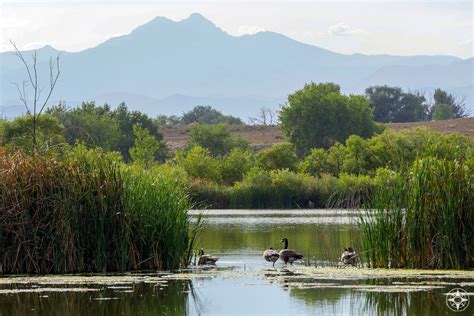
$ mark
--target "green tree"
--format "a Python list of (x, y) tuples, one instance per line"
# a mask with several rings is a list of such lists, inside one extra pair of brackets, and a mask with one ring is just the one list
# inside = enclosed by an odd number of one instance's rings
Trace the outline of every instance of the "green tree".
[(209, 150), (200, 146), (196, 146), (185, 152), (178, 152), (176, 156), (176, 160), (179, 166), (183, 168), (190, 177), (195, 178), (208, 180), (216, 182), (220, 181), (220, 178), (218, 161), (211, 156)]
[(369, 105), (373, 110), (374, 120), (380, 122), (406, 122), (419, 121), (428, 119), (429, 109), (424, 96), (418, 93), (406, 93), (399, 87), (392, 87), (384, 85), (385, 86), (373, 86), (366, 89), (365, 92)]
[(160, 150), (161, 144), (146, 128), (141, 128), (134, 124), (133, 128), (133, 132), (135, 137), (134, 146), (129, 149), (130, 156), (133, 162), (145, 168), (150, 168), (155, 161), (156, 153)]
[(133, 132), (133, 126), (136, 125), (142, 128), (146, 128), (154, 138), (161, 142), (160, 148), (156, 154), (156, 160), (160, 161), (164, 161), (167, 156), (167, 148), (163, 142), (163, 137), (159, 129), (160, 125), (154, 120), (144, 113), (137, 111), (129, 111), (127, 107), (124, 103), (121, 103), (115, 110), (111, 112), (111, 116), (116, 120), (120, 131), (119, 135), (120, 135), (118, 146), (116, 150), (120, 151), (124, 157), (125, 161), (130, 161), (129, 148), (133, 146), (135, 138)]
[(346, 153), (345, 147), (342, 143), (337, 142), (332, 146), (331, 146), (327, 152), (327, 164), (331, 174), (337, 177), (342, 170), (344, 162), (345, 155)]
[(270, 172), (257, 167), (254, 167), (249, 170), (245, 175), (242, 181), (237, 184), (237, 186), (244, 186), (256, 188), (265, 188), (265, 189), (270, 187), (272, 183), (272, 178)]
[(199, 123), (204, 124), (243, 124), (240, 118), (229, 116), (224, 115), (219, 111), (210, 106), (196, 106), (190, 111), (183, 114), (182, 118), (182, 122), (185, 124)]
[(188, 146), (191, 148), (196, 146), (200, 146), (209, 150), (212, 156), (221, 156), (227, 154), (232, 148), (249, 149), (249, 143), (241, 137), (231, 136), (229, 132), (225, 126), (221, 124), (217, 125), (206, 125), (198, 124), (191, 127), (189, 131), (189, 137)]
[(276, 144), (268, 148), (261, 150), (257, 155), (257, 162), (259, 167), (265, 170), (271, 170), (288, 169), (292, 171), (296, 170), (299, 159), (296, 153), (293, 145), (289, 143), (282, 143)]
[(47, 114), (36, 115), (36, 118), (30, 115), (21, 116), (11, 121), (7, 120), (0, 121), (0, 145), (8, 145), (30, 151), (33, 146), (33, 118), (36, 122), (35, 143), (36, 141), (35, 150), (40, 150), (40, 151), (49, 149), (54, 146), (66, 143), (63, 134), (64, 126), (58, 122), (56, 118)]
[[(49, 108), (47, 112), (56, 117), (65, 127), (65, 136), (68, 143), (72, 145), (79, 141), (83, 142), (89, 147), (93, 147), (97, 146), (109, 151), (119, 151), (123, 156), (125, 161), (130, 161), (129, 149), (134, 146), (135, 137), (133, 131), (133, 126), (136, 125), (142, 128), (146, 128), (157, 140), (161, 142), (163, 138), (159, 130), (159, 125), (157, 121), (138, 111), (129, 111), (127, 107), (124, 103), (120, 104), (116, 109), (112, 111), (109, 105), (98, 106), (93, 102), (85, 102), (78, 107), (70, 109), (63, 104)], [(156, 154), (156, 159), (162, 161), (166, 158), (167, 152), (166, 146), (162, 143), (159, 150)]]
[(255, 166), (255, 156), (252, 152), (238, 148), (234, 148), (226, 155), (220, 159), (219, 169), (221, 176), (221, 180), (226, 184), (230, 185), (242, 180), (244, 175), (253, 167)]
[(78, 107), (71, 109), (62, 104), (51, 108), (46, 112), (56, 117), (65, 127), (64, 133), (66, 141), (73, 146), (77, 141), (81, 141), (89, 147), (100, 147), (108, 151), (118, 150), (120, 138), (120, 131), (117, 121), (112, 117), (109, 106), (96, 106), (94, 102), (84, 102)]
[(453, 117), (453, 113), (451, 107), (447, 104), (435, 104), (433, 108), (433, 112), (432, 117), (433, 120), (441, 120), (452, 119)]
[(359, 135), (364, 138), (369, 137), (378, 129), (372, 118), (372, 111), (364, 97), (360, 96), (347, 96), (341, 95), (339, 86), (333, 83), (323, 83), (319, 84), (311, 83), (305, 85), (303, 89), (299, 90), (288, 96), (288, 101), (282, 108), (279, 116), (282, 130), (285, 135), (295, 146), (299, 155), (307, 154), (312, 148), (317, 147), (328, 148), (337, 141), (342, 142), (348, 137), (353, 134)]
[(344, 161), (342, 167), (342, 171), (347, 173), (356, 174), (363, 174), (367, 173), (367, 167), (369, 151), (367, 141), (356, 135), (352, 135), (346, 140), (345, 145), (345, 152)]
[(328, 157), (327, 153), (324, 149), (320, 148), (313, 148), (310, 153), (310, 154), (306, 156), (298, 168), (301, 172), (315, 176), (320, 176), (325, 173), (330, 173), (331, 171), (327, 161)]
[[(433, 97), (435, 102), (433, 108), (433, 116), (437, 105), (448, 105), (450, 109), (452, 114), (452, 118), (461, 118), (467, 116), (466, 107), (462, 99), (459, 100), (451, 94), (450, 94), (445, 91), (438, 88), (435, 91)], [(447, 111), (442, 110), (446, 116)]]
[(413, 122), (427, 120), (429, 116), (429, 108), (427, 104), (424, 96), (418, 93), (404, 93), (402, 98), (400, 107), (396, 113), (394, 118), (394, 122)]
[(374, 120), (380, 122), (393, 122), (398, 111), (401, 106), (401, 101), (403, 96), (403, 92), (401, 88), (397, 87), (381, 86), (373, 86), (366, 89), (365, 92), (367, 98), (370, 106), (373, 110)]

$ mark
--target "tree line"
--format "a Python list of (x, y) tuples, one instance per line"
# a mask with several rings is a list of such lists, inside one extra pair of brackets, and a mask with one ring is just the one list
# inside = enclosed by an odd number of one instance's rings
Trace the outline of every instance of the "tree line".
[(405, 92), (399, 87), (392, 87), (384, 85), (385, 86), (376, 86), (370, 87), (365, 90), (365, 94), (370, 106), (373, 110), (374, 120), (385, 123), (390, 122), (412, 122), (430, 120), (441, 120), (466, 117), (469, 114), (464, 103), (464, 98), (457, 97), (439, 88), (435, 90), (432, 97), (432, 101), (428, 102), (424, 94), (419, 92)]

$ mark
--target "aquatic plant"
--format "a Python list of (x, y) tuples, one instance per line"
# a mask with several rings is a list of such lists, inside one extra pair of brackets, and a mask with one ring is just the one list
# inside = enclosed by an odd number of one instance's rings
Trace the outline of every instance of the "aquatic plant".
[(473, 160), (448, 160), (432, 158), (417, 159), (412, 167), (405, 171), (401, 171), (378, 185), (373, 199), (360, 223), (363, 234), (363, 240), (369, 263), (375, 267), (434, 268), (445, 268), (464, 269), (474, 267), (473, 255), (474, 235), (474, 183)]
[(123, 271), (137, 269), (173, 269), (184, 265), (188, 262), (197, 227), (189, 226), (188, 211), (191, 205), (181, 185), (158, 171), (146, 173), (133, 166), (127, 166), (116, 159), (116, 155), (97, 150), (88, 150), (81, 144), (60, 158), (52, 155), (32, 156), (18, 151), (13, 153), (0, 152), (0, 264), (4, 273), (51, 273)]

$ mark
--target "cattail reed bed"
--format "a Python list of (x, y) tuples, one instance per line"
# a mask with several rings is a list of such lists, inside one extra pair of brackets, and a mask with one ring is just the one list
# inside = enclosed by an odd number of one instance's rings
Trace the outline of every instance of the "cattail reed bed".
[(0, 152), (0, 265), (3, 273), (64, 273), (87, 272), (112, 272), (143, 269), (173, 269), (187, 264), (198, 225), (191, 228), (187, 212), (191, 207), (188, 199), (178, 182), (160, 173), (147, 172), (125, 165), (108, 154), (97, 150), (93, 151), (80, 146), (62, 157), (29, 155), (20, 152), (10, 153)]
[(366, 256), (370, 264), (375, 267), (414, 268), (469, 269), (474, 267), (474, 168), (473, 160), (442, 160), (434, 158), (417, 159), (411, 169), (397, 174), (383, 185), (377, 188), (371, 208), (361, 219), (364, 246), (367, 250)]

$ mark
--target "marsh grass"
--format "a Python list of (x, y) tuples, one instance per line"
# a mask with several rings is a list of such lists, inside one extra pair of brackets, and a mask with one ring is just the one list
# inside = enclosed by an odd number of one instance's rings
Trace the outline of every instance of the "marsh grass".
[(141, 269), (173, 269), (187, 264), (200, 223), (190, 225), (187, 211), (192, 207), (184, 191), (176, 181), (158, 173), (149, 173), (123, 164), (112, 156), (99, 150), (91, 151), (79, 146), (64, 157), (29, 155), (19, 152), (12, 153), (0, 152), (0, 263), (3, 273), (61, 273), (84, 272), (108, 272)]
[(338, 178), (325, 174), (319, 177), (315, 177), (305, 174), (292, 172), (285, 170), (266, 171), (257, 169), (252, 171), (247, 177), (232, 186), (223, 185), (204, 180), (192, 180), (189, 189), (189, 194), (195, 204), (202, 208), (229, 209), (288, 209), (311, 208), (359, 208), (370, 198), (373, 193), (375, 179), (364, 175), (357, 175), (343, 174)]
[(335, 178), (328, 176), (317, 178), (304, 174), (293, 173), (285, 169), (281, 170), (268, 171), (256, 168), (249, 172), (243, 180), (238, 182), (232, 186), (221, 185), (210, 182), (202, 181), (193, 181), (189, 188), (190, 195), (195, 203), (203, 207), (209, 208), (232, 209), (261, 209), (276, 208), (280, 209), (297, 208), (306, 208), (325, 207), (328, 199), (337, 185)]
[(417, 159), (412, 167), (405, 172), (400, 172), (397, 176), (378, 186), (372, 202), (368, 207), (365, 215), (361, 217), (360, 226), (362, 230), (364, 247), (368, 249), (366, 255), (369, 262), (373, 267), (435, 268), (466, 269), (474, 267), (473, 257), (474, 245), (474, 177), (472, 160), (445, 160), (433, 158)]

